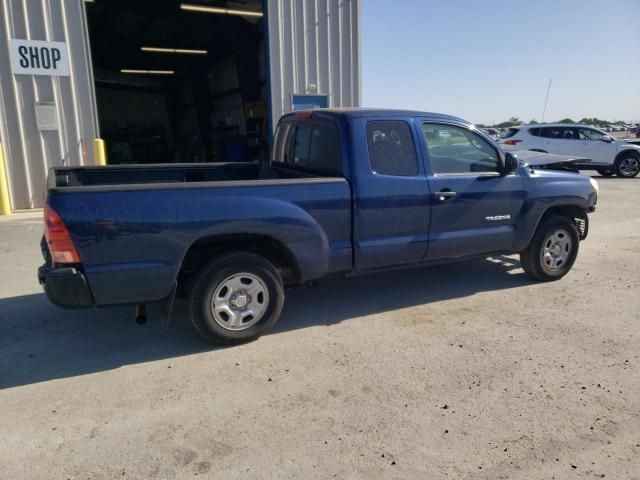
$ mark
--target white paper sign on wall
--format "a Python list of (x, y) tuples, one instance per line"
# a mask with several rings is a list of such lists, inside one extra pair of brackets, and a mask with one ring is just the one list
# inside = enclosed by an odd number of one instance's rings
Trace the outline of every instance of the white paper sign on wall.
[(15, 74), (36, 75), (57, 76), (70, 76), (67, 45), (63, 42), (41, 41), (17, 39), (10, 39), (10, 52), (12, 72)]
[(54, 102), (36, 102), (34, 106), (35, 107), (36, 121), (38, 130), (45, 131), (58, 130), (58, 120), (56, 106)]

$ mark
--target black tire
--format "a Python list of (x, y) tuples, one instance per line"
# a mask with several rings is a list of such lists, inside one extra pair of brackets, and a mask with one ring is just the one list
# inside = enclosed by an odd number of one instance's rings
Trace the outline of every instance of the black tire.
[(602, 176), (605, 177), (609, 177), (613, 176), (616, 172), (613, 168), (609, 169), (597, 169), (597, 173)]
[(618, 177), (625, 178), (633, 178), (637, 176), (640, 172), (640, 156), (633, 154), (624, 154), (618, 158), (615, 163), (615, 172)]
[[(214, 258), (197, 274), (190, 292), (188, 306), (190, 319), (198, 332), (207, 342), (226, 345), (245, 343), (256, 339), (269, 330), (277, 321), (281, 313), (285, 297), (283, 284), (280, 274), (272, 264), (264, 258), (249, 252), (238, 251), (226, 253)], [(264, 311), (256, 322), (246, 328), (242, 325), (237, 326), (238, 330), (230, 330), (230, 322), (227, 327), (223, 326), (225, 312), (214, 314), (214, 301), (213, 296), (221, 285), (223, 293), (227, 281), (244, 281), (247, 277), (256, 279), (267, 295), (263, 293)], [(251, 299), (245, 308), (249, 308), (251, 302), (257, 300)], [(236, 309), (235, 304), (232, 308)]]
[[(520, 255), (520, 262), (527, 276), (535, 280), (542, 281), (552, 281), (560, 279), (570, 271), (576, 259), (579, 248), (579, 236), (576, 225), (572, 219), (562, 216), (554, 216), (543, 221), (538, 227), (529, 246)], [(548, 258), (543, 256), (543, 249), (549, 245), (550, 237), (555, 232), (563, 232), (563, 235), (568, 235), (571, 242), (571, 246), (566, 258), (556, 266), (552, 266), (547, 263)]]

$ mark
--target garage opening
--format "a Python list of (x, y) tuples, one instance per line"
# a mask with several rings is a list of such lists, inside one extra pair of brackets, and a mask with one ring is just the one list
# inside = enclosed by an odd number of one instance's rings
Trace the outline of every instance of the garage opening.
[(86, 5), (101, 138), (105, 139), (109, 164), (130, 164), (251, 161), (260, 159), (265, 153), (267, 141), (267, 101), (264, 61), (264, 20), (261, 0), (186, 2), (171, 0), (93, 0)]

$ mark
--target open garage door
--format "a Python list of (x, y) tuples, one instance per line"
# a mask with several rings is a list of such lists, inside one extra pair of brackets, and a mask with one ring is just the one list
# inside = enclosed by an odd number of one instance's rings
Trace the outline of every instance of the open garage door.
[(264, 154), (267, 142), (267, 102), (264, 62), (264, 21), (261, 0), (190, 2), (171, 0), (97, 0), (86, 3), (101, 138), (106, 141), (108, 162), (112, 164), (133, 163), (228, 162), (257, 160)]

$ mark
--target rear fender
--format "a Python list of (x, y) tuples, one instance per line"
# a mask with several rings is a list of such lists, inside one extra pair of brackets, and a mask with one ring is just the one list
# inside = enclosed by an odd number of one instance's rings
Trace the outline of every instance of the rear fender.
[[(308, 212), (292, 203), (275, 199), (260, 197), (243, 197), (235, 198), (216, 206), (216, 219), (210, 219), (206, 227), (196, 232), (184, 253), (182, 261), (193, 244), (202, 239), (215, 239), (215, 237), (238, 236), (257, 236), (271, 238), (285, 247), (295, 262), (299, 279), (302, 282), (321, 277), (328, 272), (330, 261), (330, 246), (326, 235), (322, 228)], [(248, 214), (243, 218), (244, 211)], [(258, 210), (255, 205), (261, 205)]]

